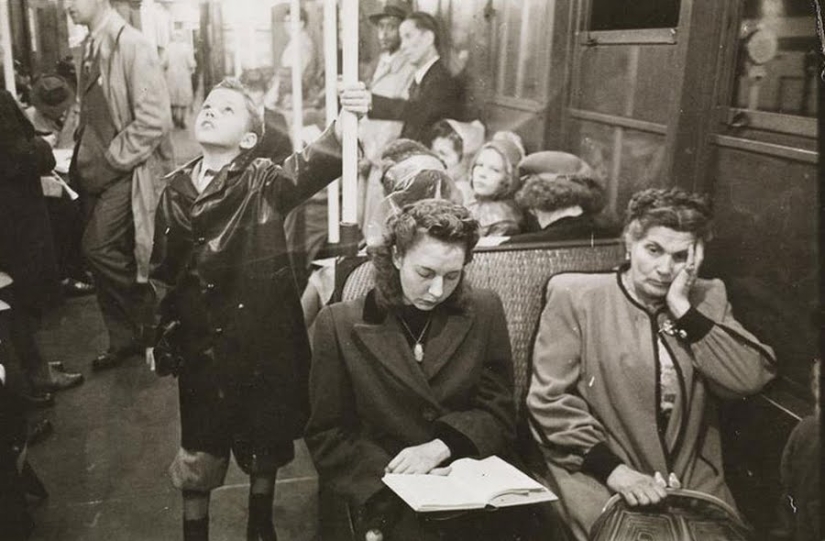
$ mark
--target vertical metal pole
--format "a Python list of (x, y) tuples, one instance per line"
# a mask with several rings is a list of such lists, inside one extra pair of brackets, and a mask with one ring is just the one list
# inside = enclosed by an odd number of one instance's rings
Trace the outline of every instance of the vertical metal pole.
[[(344, 111), (341, 116), (343, 137), (342, 147), (343, 155), (343, 205), (342, 214), (343, 222), (347, 224), (357, 224), (357, 203), (358, 149), (357, 139), (358, 125), (356, 114)], [(359, 23), (358, 0), (342, 0), (343, 75), (343, 81), (345, 85), (352, 85), (358, 82), (358, 27)]]
[[(337, 119), (337, 81), (338, 73), (337, 50), (337, 7), (336, 0), (324, 0), (324, 21), (323, 32), (324, 38), (326, 117), (328, 126)], [(339, 180), (335, 180), (328, 186), (328, 243), (335, 244), (340, 243), (340, 184)]]
[(16, 99), (17, 95), (14, 73), (14, 67), (9, 10), (8, 0), (0, 0), (0, 39), (2, 39), (3, 61), (5, 83), (5, 87)]
[(292, 77), (292, 128), (293, 150), (298, 151), (302, 148), (301, 135), (303, 128), (302, 71), (303, 72), (302, 66), (301, 35), (300, 0), (291, 0), (290, 7), (290, 21), (292, 49), (292, 67), (291, 71)]

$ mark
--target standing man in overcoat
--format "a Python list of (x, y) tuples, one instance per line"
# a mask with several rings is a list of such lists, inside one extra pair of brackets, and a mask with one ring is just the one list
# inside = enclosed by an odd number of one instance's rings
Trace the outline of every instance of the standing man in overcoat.
[[(376, 29), (380, 51), (378, 58), (370, 67), (369, 75), (365, 80), (370, 81), (368, 87), (371, 92), (385, 97), (406, 100), (409, 96), (408, 90), (412, 82), (416, 69), (400, 50), (401, 42), (399, 27), (410, 11), (409, 0), (388, 0), (382, 10), (369, 16), (369, 20)], [(381, 155), (387, 145), (399, 137), (403, 126), (403, 121), (369, 118), (363, 118), (359, 125), (359, 138), (362, 142), (365, 159), (370, 167), (362, 167), (361, 186), (363, 193), (360, 197), (363, 202), (358, 204), (359, 222), (362, 226), (369, 219), (384, 196), (380, 181), (382, 174), (380, 165)]]
[(163, 186), (161, 179), (174, 166), (170, 136), (172, 125), (169, 96), (156, 49), (138, 30), (128, 24), (112, 7), (109, 0), (67, 0), (68, 11), (74, 22), (86, 26), (90, 32), (83, 44), (78, 90), (81, 112), (71, 173), (83, 196), (87, 221), (82, 240), (82, 248), (96, 283), (98, 300), (109, 337), (108, 349), (92, 361), (93, 370), (101, 370), (113, 367), (142, 350), (139, 346), (141, 293), (147, 280), (148, 264), (152, 245), (155, 209)]

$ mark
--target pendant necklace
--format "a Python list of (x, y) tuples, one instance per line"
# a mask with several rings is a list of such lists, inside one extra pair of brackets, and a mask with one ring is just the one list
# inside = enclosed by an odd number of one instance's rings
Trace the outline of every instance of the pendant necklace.
[(422, 340), (431, 322), (431, 314), (427, 320), (422, 330), (417, 338), (412, 332), (407, 324), (402, 317), (398, 317), (404, 328), (411, 338), (415, 341), (413, 349), (413, 354), (416, 361), (420, 363), (424, 360), (424, 351), (422, 343)]

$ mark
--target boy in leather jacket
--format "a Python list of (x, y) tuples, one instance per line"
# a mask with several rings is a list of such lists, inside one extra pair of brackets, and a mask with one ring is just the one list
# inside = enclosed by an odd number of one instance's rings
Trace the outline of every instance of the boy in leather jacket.
[[(338, 121), (303, 151), (295, 153), (279, 167), (266, 157), (268, 149), (254, 148), (263, 134), (263, 120), (251, 97), (237, 80), (225, 79), (209, 93), (195, 121), (194, 132), (204, 154), (171, 174), (156, 213), (156, 228), (150, 271), (156, 332), (147, 349), (147, 361), (159, 375), (178, 375), (182, 442), (170, 469), (173, 484), (183, 491), (183, 528), (185, 540), (208, 540), (210, 491), (224, 483), (230, 449), (240, 467), (250, 476), (247, 540), (276, 540), (272, 510), (277, 469), (294, 458), (293, 439), (300, 437), (308, 414), (307, 380), (310, 355), (298, 294), (289, 260), (283, 226), (287, 213), (341, 174), (340, 130)], [(341, 108), (356, 114), (366, 113), (368, 95), (361, 83), (341, 90)]]

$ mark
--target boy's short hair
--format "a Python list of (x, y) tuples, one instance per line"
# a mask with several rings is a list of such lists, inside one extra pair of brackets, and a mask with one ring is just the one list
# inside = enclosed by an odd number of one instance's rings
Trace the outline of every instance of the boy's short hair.
[(249, 92), (248, 88), (238, 79), (233, 77), (227, 77), (214, 86), (211, 90), (224, 89), (237, 92), (243, 96), (246, 110), (249, 116), (249, 131), (256, 134), (260, 139), (264, 132), (264, 121), (262, 113)]

